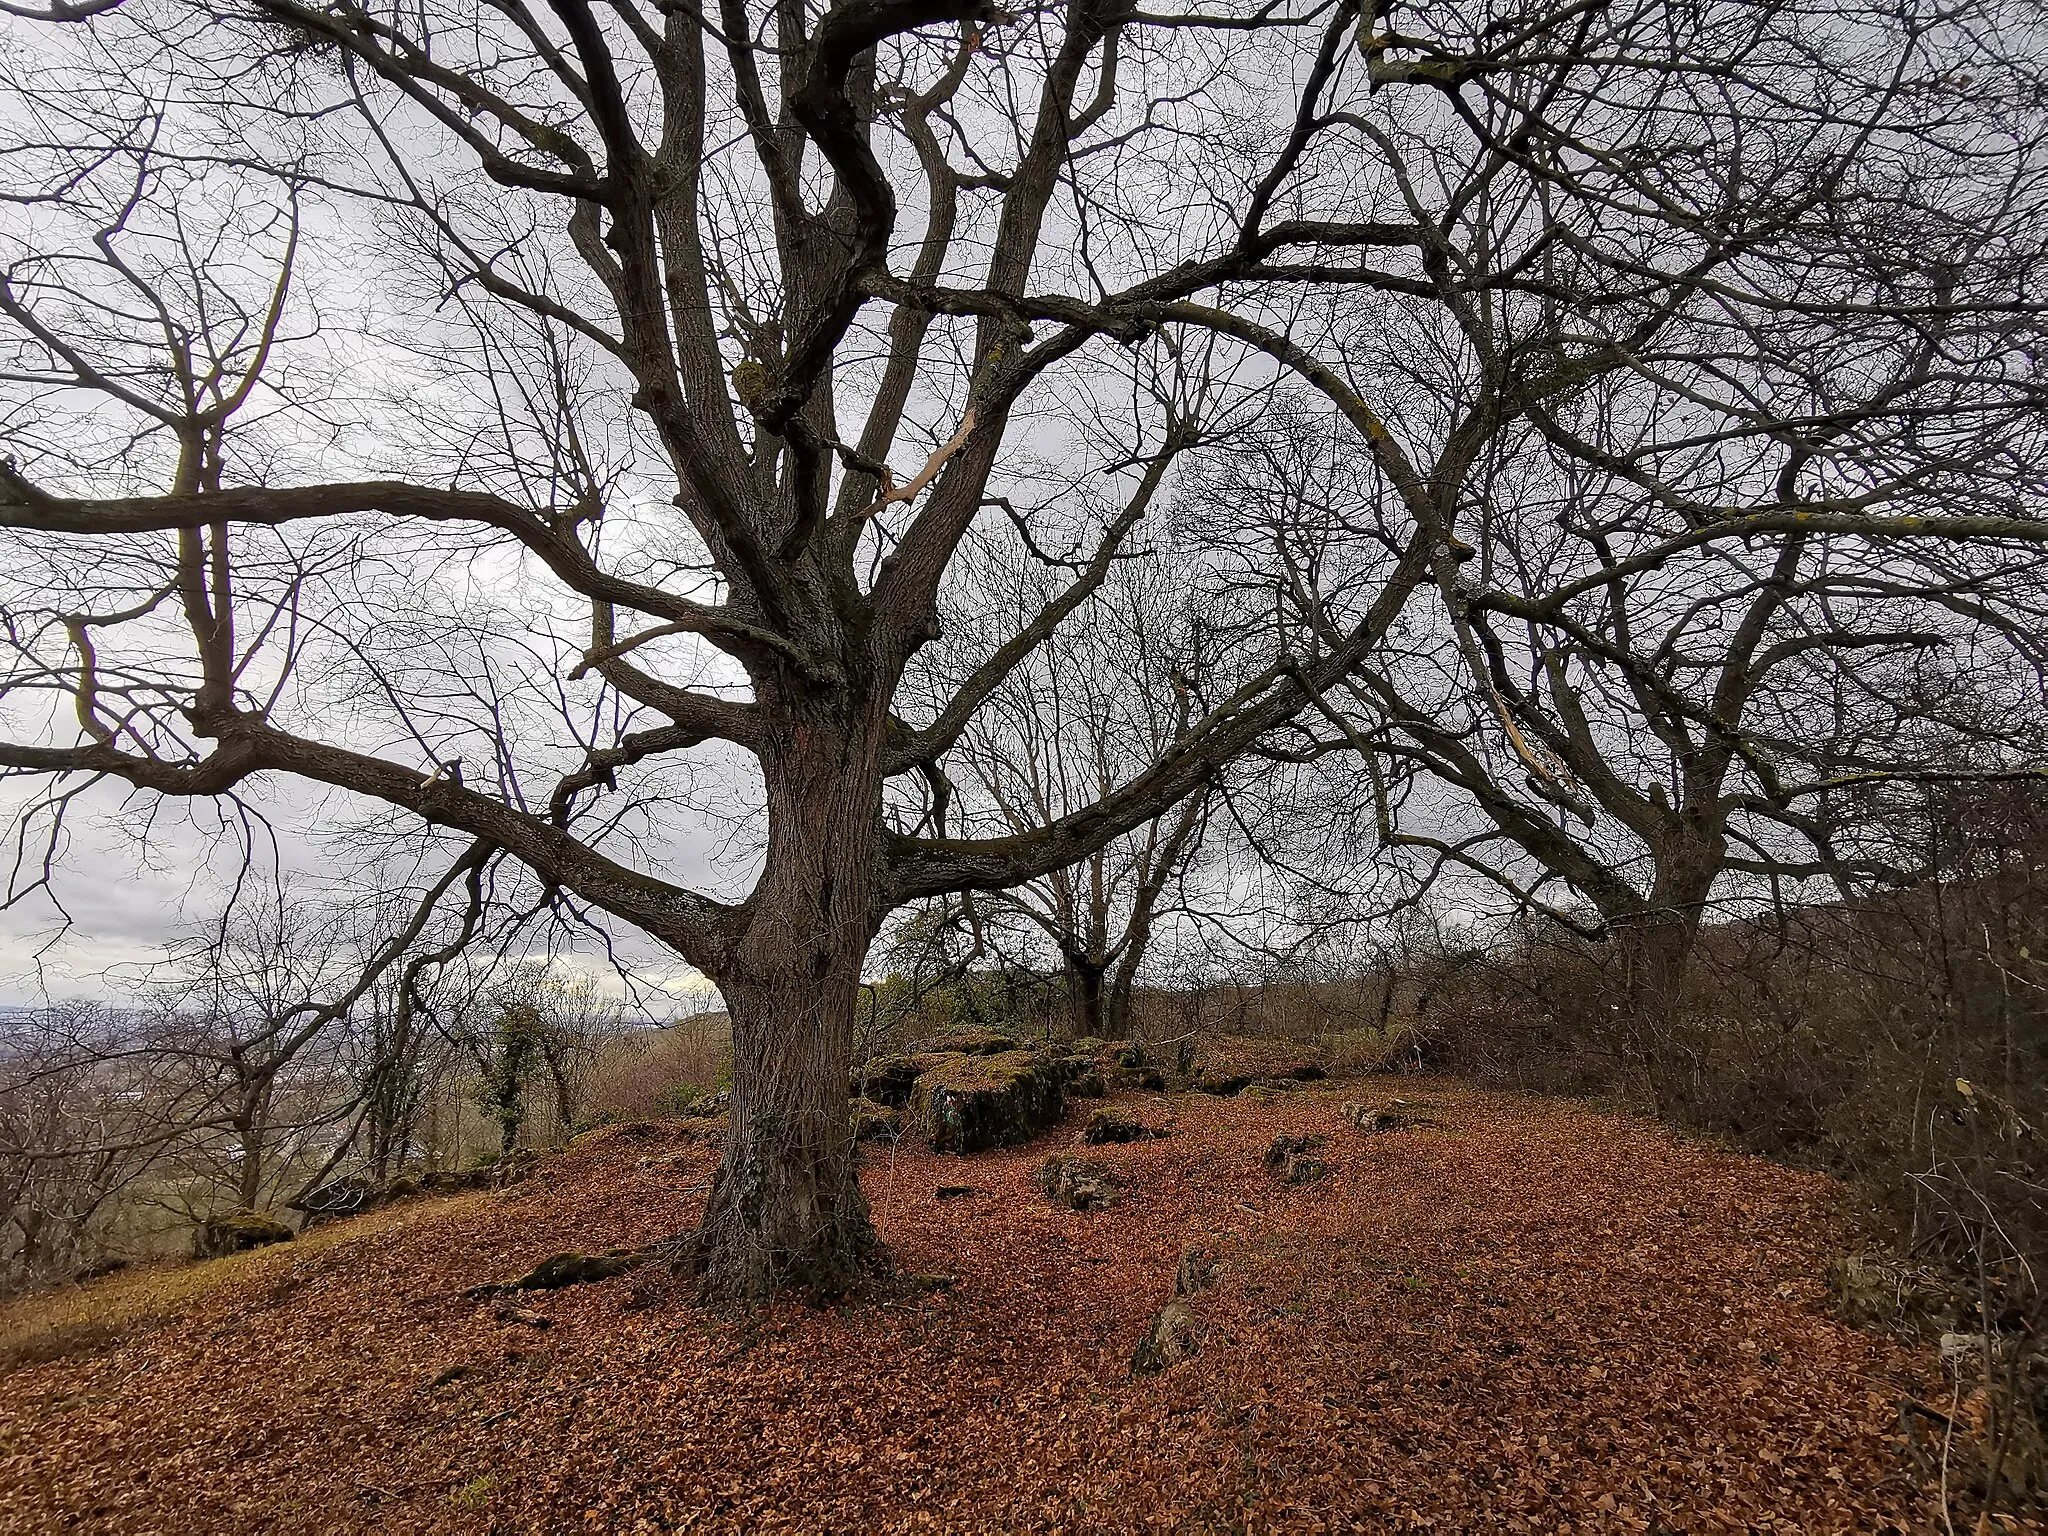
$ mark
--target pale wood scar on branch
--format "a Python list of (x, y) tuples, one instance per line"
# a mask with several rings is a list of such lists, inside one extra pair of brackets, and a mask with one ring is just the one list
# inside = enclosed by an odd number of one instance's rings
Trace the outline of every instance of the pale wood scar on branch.
[(955, 434), (932, 453), (919, 471), (900, 486), (892, 484), (893, 477), (886, 465), (881, 466), (880, 476), (883, 494), (869, 506), (854, 516), (856, 522), (872, 518), (892, 504), (909, 503), (937, 477), (946, 463), (965, 443), (974, 430), (977, 412), (971, 406), (965, 413)]

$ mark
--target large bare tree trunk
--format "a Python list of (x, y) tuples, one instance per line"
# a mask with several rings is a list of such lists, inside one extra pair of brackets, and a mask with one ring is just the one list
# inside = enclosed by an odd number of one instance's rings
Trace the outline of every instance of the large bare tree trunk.
[(870, 1289), (892, 1268), (861, 1192), (848, 1106), (855, 1014), (861, 969), (879, 923), (879, 730), (835, 720), (821, 710), (797, 708), (763, 762), (768, 799), (769, 841), (764, 874), (753, 898), (750, 923), (716, 976), (734, 1029), (734, 1081), (728, 1140), (697, 1241), (695, 1262), (702, 1291), (714, 1303), (748, 1305), (791, 1287), (830, 1297)]
[(1706, 903), (1724, 858), (1719, 839), (1705, 839), (1658, 850), (1658, 878), (1641, 908), (1610, 921), (1614, 932), (1622, 987), (1620, 1053), (1628, 1091), (1654, 1113), (1665, 1110), (1686, 1091), (1672, 1045)]
[(789, 963), (774, 977), (728, 978), (723, 987), (734, 1030), (735, 1063), (731, 1129), (704, 1218), (696, 1261), (701, 1286), (708, 1300), (746, 1304), (764, 1299), (780, 1288), (800, 1288), (831, 1296), (866, 1289), (890, 1268), (859, 1184), (848, 1107), (853, 1001), (860, 957), (838, 957), (830, 975), (817, 977), (804, 962), (803, 949), (792, 944)]
[(1077, 1037), (1108, 1038), (1108, 1023), (1105, 1016), (1104, 967), (1091, 957), (1064, 956), (1065, 962), (1070, 1020)]

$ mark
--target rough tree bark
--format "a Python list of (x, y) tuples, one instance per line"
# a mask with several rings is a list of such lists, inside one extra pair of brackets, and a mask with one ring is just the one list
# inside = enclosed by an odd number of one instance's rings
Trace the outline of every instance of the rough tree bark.
[(861, 1288), (888, 1268), (860, 1187), (847, 1106), (860, 971), (885, 912), (881, 804), (886, 713), (873, 694), (843, 698), (793, 688), (781, 695), (762, 689), (768, 743), (761, 755), (769, 828), (763, 876), (752, 897), (747, 925), (712, 971), (731, 1017), (735, 1052), (730, 1130), (696, 1248), (696, 1266), (711, 1293), (758, 1297), (791, 1286), (834, 1295)]

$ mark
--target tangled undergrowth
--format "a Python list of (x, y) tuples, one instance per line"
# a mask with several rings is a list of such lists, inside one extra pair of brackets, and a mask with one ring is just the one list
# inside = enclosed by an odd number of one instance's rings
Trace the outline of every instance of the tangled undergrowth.
[[(564, 1249), (636, 1248), (688, 1226), (701, 1208), (716, 1149), (679, 1121), (600, 1131), (515, 1189), (381, 1211), (371, 1224), (216, 1263), (217, 1281), (151, 1310), (148, 1274), (114, 1277), (72, 1297), (59, 1329), (46, 1302), (0, 1311), (0, 1529), (11, 1531), (1663, 1531), (1908, 1531), (1939, 1519), (1901, 1437), (1901, 1405), (1936, 1392), (1918, 1352), (1842, 1325), (1825, 1308), (1825, 1259), (1848, 1240), (1838, 1185), (1570, 1104), (1423, 1084), (1435, 1123), (1367, 1133), (1338, 1116), (1356, 1087), (1177, 1103), (1167, 1136), (1091, 1147), (1123, 1197), (1105, 1210), (1055, 1208), (1037, 1183), (1046, 1154), (1075, 1140), (1083, 1112), (1036, 1144), (968, 1159), (876, 1147), (863, 1177), (879, 1225), (904, 1267), (954, 1280), (903, 1302), (818, 1312), (790, 1302), (751, 1322), (709, 1319), (660, 1268), (499, 1303), (464, 1295)], [(1192, 1248), (1216, 1260), (1188, 1311), (1192, 1358), (1134, 1380), (1128, 1366)], [(1320, 1177), (1282, 1184), (1260, 1162), (1280, 1134), (1322, 1134)]]

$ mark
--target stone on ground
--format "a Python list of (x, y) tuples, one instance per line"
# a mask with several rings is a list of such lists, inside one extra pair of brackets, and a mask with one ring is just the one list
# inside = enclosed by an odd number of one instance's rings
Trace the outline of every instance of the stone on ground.
[(1080, 1158), (1055, 1155), (1047, 1158), (1040, 1171), (1039, 1186), (1055, 1204), (1078, 1212), (1105, 1209), (1119, 1204), (1123, 1197), (1116, 1185), (1115, 1175), (1105, 1165)]
[(1281, 1133), (1273, 1139), (1263, 1156), (1262, 1163), (1267, 1172), (1288, 1184), (1305, 1184), (1323, 1176), (1327, 1171), (1327, 1165), (1312, 1154), (1325, 1143), (1325, 1138), (1319, 1135)]
[(1438, 1122), (1424, 1111), (1424, 1106), (1397, 1098), (1377, 1107), (1360, 1102), (1346, 1102), (1339, 1111), (1340, 1117), (1360, 1131), (1371, 1134), (1421, 1127), (1435, 1126)]
[(1134, 1350), (1128, 1372), (1133, 1378), (1159, 1374), (1199, 1353), (1200, 1331), (1192, 1312), (1182, 1301), (1169, 1301), (1156, 1315)]

